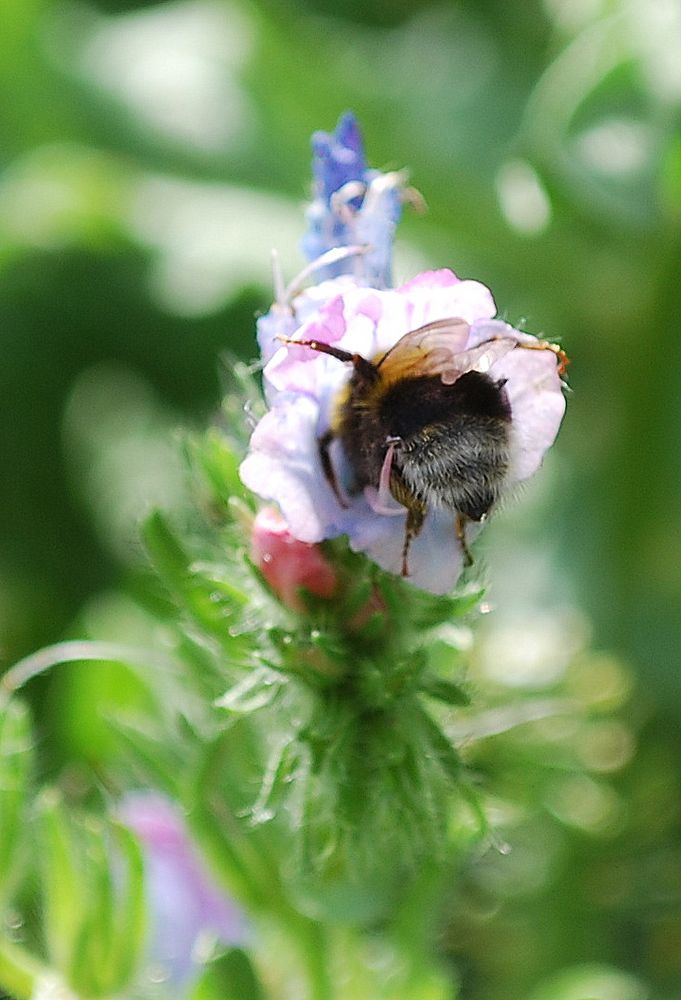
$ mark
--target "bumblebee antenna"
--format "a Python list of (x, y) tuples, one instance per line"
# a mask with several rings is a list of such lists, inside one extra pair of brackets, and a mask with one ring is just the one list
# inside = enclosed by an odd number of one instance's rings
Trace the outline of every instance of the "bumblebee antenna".
[(306, 347), (333, 357), (342, 362), (352, 364), (354, 368), (373, 380), (378, 377), (378, 367), (360, 354), (348, 352), (316, 340), (299, 340), (282, 336), (275, 338), (287, 345)]

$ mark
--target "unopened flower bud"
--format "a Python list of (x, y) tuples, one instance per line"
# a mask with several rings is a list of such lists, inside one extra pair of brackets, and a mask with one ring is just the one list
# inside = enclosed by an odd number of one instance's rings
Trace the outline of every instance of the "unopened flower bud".
[(319, 545), (303, 542), (293, 537), (280, 514), (274, 508), (266, 507), (258, 513), (253, 524), (251, 539), (251, 552), (253, 560), (267, 582), (283, 604), (295, 611), (305, 611), (305, 604), (300, 592), (304, 590), (317, 597), (329, 599), (334, 596), (337, 586), (337, 577), (335, 569), (324, 556)]

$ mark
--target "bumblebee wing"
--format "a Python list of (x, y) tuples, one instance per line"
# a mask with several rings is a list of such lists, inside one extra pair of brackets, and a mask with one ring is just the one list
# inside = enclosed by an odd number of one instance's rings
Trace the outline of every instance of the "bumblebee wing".
[(461, 318), (451, 318), (430, 323), (406, 334), (376, 364), (384, 385), (412, 376), (439, 375), (443, 383), (452, 384), (462, 375), (470, 371), (487, 373), (494, 364), (515, 348), (517, 342), (511, 338), (500, 338), (487, 341), (474, 348), (465, 350), (471, 327)]
[(452, 384), (462, 375), (470, 371), (475, 371), (485, 374), (490, 370), (493, 365), (516, 347), (518, 342), (510, 338), (491, 340), (469, 350), (460, 352), (451, 359), (451, 363), (440, 369), (441, 380), (445, 384)]
[(412, 376), (434, 375), (454, 367), (457, 354), (466, 353), (464, 349), (470, 332), (470, 325), (460, 318), (449, 318), (427, 324), (404, 335), (376, 364), (384, 385)]

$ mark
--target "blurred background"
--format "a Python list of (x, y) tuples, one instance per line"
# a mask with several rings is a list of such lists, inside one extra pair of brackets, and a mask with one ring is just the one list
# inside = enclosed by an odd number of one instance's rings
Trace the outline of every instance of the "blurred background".
[[(541, 803), (559, 823), (525, 827), (513, 862), (487, 864), (455, 898), (443, 946), (463, 980), (463, 996), (489, 998), (681, 997), (681, 532), (681, 368), (675, 358), (681, 315), (681, 8), (677, 0), (489, 0), (431, 3), (424, 0), (182, 0), (173, 3), (5, 1), (0, 19), (0, 457), (0, 661), (4, 668), (44, 644), (86, 634), (135, 640), (150, 628), (135, 599), (144, 584), (137, 521), (154, 504), (183, 515), (188, 495), (175, 429), (204, 426), (217, 412), (224, 383), (221, 354), (255, 357), (254, 317), (271, 304), (269, 257), (276, 247), (288, 279), (300, 270), (311, 131), (333, 128), (341, 111), (354, 109), (365, 131), (369, 162), (382, 169), (407, 167), (429, 210), (407, 211), (399, 232), (396, 284), (425, 267), (448, 267), (491, 286), (503, 318), (563, 344), (572, 358), (568, 415), (555, 452), (526, 495), (498, 516), (482, 545), (494, 613), (484, 627), (476, 669), (501, 688), (538, 692), (577, 658), (576, 682), (620, 713), (586, 745), (595, 771), (609, 783), (567, 786)], [(113, 750), (97, 706), (137, 697), (132, 679), (115, 667), (62, 672), (32, 692), (47, 775), (83, 760), (99, 765)], [(523, 792), (518, 754), (532, 755), (519, 734), (504, 780)], [(479, 753), (478, 766), (503, 770), (503, 748)]]

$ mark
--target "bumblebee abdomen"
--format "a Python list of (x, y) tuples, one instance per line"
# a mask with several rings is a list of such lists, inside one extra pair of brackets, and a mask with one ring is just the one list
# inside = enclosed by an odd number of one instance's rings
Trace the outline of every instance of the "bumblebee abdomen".
[(353, 473), (352, 489), (357, 492), (367, 486), (377, 487), (389, 442), (399, 442), (394, 450), (391, 490), (401, 504), (409, 497), (427, 507), (438, 507), (458, 512), (478, 521), (498, 499), (509, 466), (509, 432), (512, 413), (502, 384), (479, 372), (468, 372), (451, 384), (444, 384), (439, 375), (409, 376), (383, 387), (378, 369), (372, 378), (365, 371), (355, 371), (344, 396), (338, 404), (336, 431), (341, 440)]
[(438, 424), (454, 416), (486, 417), (506, 423), (510, 421), (511, 411), (503, 386), (484, 374), (477, 372), (467, 372), (451, 384), (444, 384), (439, 376), (424, 376), (408, 378), (394, 384), (381, 396), (378, 406), (380, 413), (390, 425), (394, 435), (404, 439), (430, 425)]
[(401, 446), (395, 452), (395, 466), (407, 488), (427, 505), (457, 511), (478, 521), (499, 497), (509, 465), (509, 434), (511, 411), (503, 386), (482, 373), (469, 372), (450, 385), (444, 384), (439, 377), (411, 379), (394, 386), (382, 399), (381, 412), (388, 420), (390, 434), (400, 438)]
[(506, 425), (497, 419), (471, 416), (464, 419), (455, 417), (441, 424), (426, 428), (407, 439), (396, 455), (396, 464), (404, 481), (412, 492), (430, 507), (438, 507), (460, 512), (474, 520), (479, 520), (494, 504), (502, 490), (509, 463), (508, 431)]

